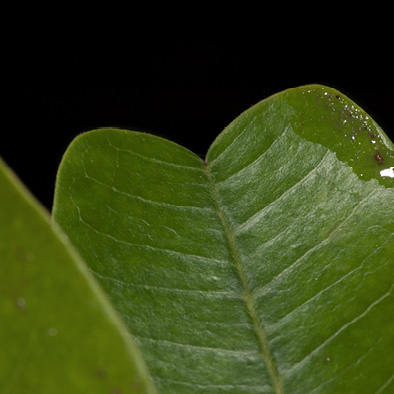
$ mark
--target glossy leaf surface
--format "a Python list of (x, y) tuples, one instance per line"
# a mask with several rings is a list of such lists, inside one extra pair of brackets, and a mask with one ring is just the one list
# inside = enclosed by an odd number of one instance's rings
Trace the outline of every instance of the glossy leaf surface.
[(391, 393), (394, 389), (394, 298), (394, 146), (371, 118), (354, 103), (338, 91), (320, 86), (308, 86), (286, 91), (266, 99), (239, 116), (213, 143), (204, 161), (186, 149), (170, 142), (150, 135), (119, 130), (99, 130), (81, 135), (72, 144), (64, 157), (59, 173), (53, 214), (88, 263), (139, 344), (160, 393)]
[(144, 364), (125, 328), (92, 278), (85, 265), (67, 243), (63, 234), (50, 223), (48, 214), (36, 203), (6, 166), (0, 160), (0, 345), (0, 393), (153, 393)]

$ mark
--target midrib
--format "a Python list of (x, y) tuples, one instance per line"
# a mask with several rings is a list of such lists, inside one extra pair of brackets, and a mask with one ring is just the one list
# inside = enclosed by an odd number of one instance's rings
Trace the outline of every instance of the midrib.
[(245, 301), (255, 329), (261, 351), (262, 357), (265, 363), (271, 378), (275, 394), (283, 394), (282, 382), (280, 377), (274, 360), (269, 348), (265, 331), (259, 322), (256, 311), (253, 298), (247, 282), (245, 274), (235, 246), (234, 237), (230, 229), (230, 227), (221, 207), (219, 199), (219, 194), (209, 168), (209, 164), (204, 163), (206, 172), (210, 187), (212, 196), (215, 203), (217, 212), (220, 219), (227, 239), (234, 265), (238, 274), (245, 296)]

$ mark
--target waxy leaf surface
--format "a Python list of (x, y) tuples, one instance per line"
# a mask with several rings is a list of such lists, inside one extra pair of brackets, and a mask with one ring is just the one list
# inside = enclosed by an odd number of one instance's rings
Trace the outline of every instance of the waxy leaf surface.
[(166, 140), (147, 134), (111, 129), (94, 131), (81, 135), (73, 142), (65, 155), (59, 171), (53, 216), (76, 246), (110, 298), (139, 345), (159, 393), (226, 393), (243, 394), (266, 393), (391, 393), (394, 389), (394, 176), (394, 146), (373, 120), (360, 108), (340, 92), (326, 87), (313, 85), (284, 91), (259, 103), (242, 114), (222, 132), (212, 145), (204, 161), (192, 152)]
[(0, 394), (22, 394), (38, 393), (43, 394), (98, 393), (155, 393), (142, 360), (126, 329), (110, 306), (108, 301), (80, 258), (70, 246), (58, 228), (51, 223), (48, 213), (44, 211), (19, 182), (11, 171), (0, 160), (0, 360)]

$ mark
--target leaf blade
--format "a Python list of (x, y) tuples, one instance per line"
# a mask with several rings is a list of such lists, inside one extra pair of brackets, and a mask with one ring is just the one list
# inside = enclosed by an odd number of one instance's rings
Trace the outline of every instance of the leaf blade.
[[(394, 248), (392, 236), (394, 231), (392, 178), (381, 176), (382, 164), (376, 158), (372, 134), (384, 152), (385, 166), (391, 166), (392, 147), (376, 124), (348, 99), (329, 88), (313, 86), (286, 91), (261, 102), (237, 118), (213, 143), (204, 162), (186, 150), (156, 137), (115, 130), (100, 131), (109, 146), (121, 145), (108, 158), (107, 174), (95, 173), (106, 192), (86, 182), (101, 161), (102, 154), (87, 155), (82, 163), (75, 158), (95, 143), (95, 132), (83, 138), (86, 146), (74, 144), (68, 153), (69, 165), (62, 164), (59, 177), (68, 187), (58, 186), (54, 215), (92, 266), (141, 347), (161, 392), (328, 392), (351, 392), (356, 387), (369, 387), (372, 391), (393, 384), (388, 366), (392, 360), (391, 354), (371, 353), (370, 346), (382, 349), (393, 345), (392, 323), (378, 314), (389, 333), (378, 337), (374, 343), (359, 339), (357, 351), (335, 357), (339, 349), (372, 328), (378, 334), (372, 318), (383, 304), (389, 314), (392, 310), (391, 299)], [(126, 156), (119, 156), (119, 149), (130, 151), (139, 147), (141, 137), (152, 143), (153, 149), (143, 151), (154, 165), (147, 166)], [(364, 153), (357, 165), (351, 166), (356, 151), (342, 148), (346, 130), (360, 142)], [(181, 167), (192, 165), (185, 175), (154, 160), (160, 154), (158, 145)], [(374, 362), (373, 378), (367, 382), (355, 379), (359, 371), (351, 365), (365, 365), (371, 358)], [(326, 131), (335, 126), (331, 134), (324, 133), (319, 141), (313, 140), (312, 125)], [(111, 250), (110, 269), (89, 256), (100, 255), (99, 260), (109, 260), (104, 250)], [(347, 301), (343, 296), (349, 293), (345, 285), (351, 285), (360, 292)], [(71, 212), (66, 206), (71, 196), (79, 199)], [(352, 133), (353, 128), (367, 125), (366, 133)], [(69, 173), (80, 179), (71, 187)], [(115, 205), (117, 213), (99, 208)], [(343, 109), (346, 105), (352, 110), (351, 118)], [(215, 371), (209, 366), (213, 359), (216, 364)], [(84, 247), (94, 239), (94, 247)]]
[[(293, 354), (292, 363), (296, 364), (300, 362), (293, 356), (298, 353), (283, 338), (279, 341), (277, 337), (285, 335), (277, 330), (278, 321), (270, 321), (266, 317), (273, 314), (285, 319), (290, 310), (294, 319), (297, 302), (300, 290), (291, 293), (288, 289), (295, 285), (290, 281), (281, 286), (279, 281), (285, 274), (292, 274), (294, 278), (301, 275), (300, 271), (305, 269), (305, 261), (327, 243), (341, 251), (348, 249), (346, 243), (342, 241), (342, 246), (336, 245), (339, 233), (344, 234), (342, 227), (354, 225), (354, 217), (358, 217), (359, 222), (363, 223), (362, 215), (357, 212), (365, 203), (370, 209), (363, 215), (369, 215), (369, 219), (365, 221), (370, 227), (365, 229), (357, 222), (356, 227), (362, 232), (372, 228), (378, 231), (370, 231), (370, 237), (376, 241), (375, 245), (370, 247), (368, 254), (359, 252), (361, 262), (370, 260), (375, 253), (373, 249), (390, 245), (386, 250), (385, 257), (381, 257), (383, 266), (387, 264), (388, 270), (385, 274), (389, 276), (392, 271), (393, 241), (392, 237), (393, 229), (392, 215), (393, 197), (393, 189), (377, 186), (376, 182), (359, 182), (361, 167), (363, 172), (372, 174), (371, 167), (374, 171), (374, 177), (381, 183), (392, 187), (392, 180), (382, 180), (377, 173), (376, 168), (380, 169), (378, 164), (373, 161), (374, 153), (370, 146), (364, 144), (365, 156), (369, 155), (370, 160), (357, 165), (356, 169), (345, 166), (337, 159), (338, 155), (349, 163), (344, 156), (345, 150), (338, 152), (324, 149), (324, 145), (309, 144), (299, 140), (292, 127), (286, 125), (297, 122), (301, 124), (302, 120), (295, 119), (291, 122), (287, 117), (292, 117), (299, 114), (300, 95), (294, 94), (291, 101), (298, 103), (297, 111), (286, 108), (277, 112), (283, 114), (282, 127), (285, 131), (281, 134), (281, 128), (270, 127), (269, 122), (265, 129), (272, 129), (276, 136), (260, 155), (252, 160), (246, 155), (244, 165), (240, 164), (243, 155), (244, 147), (248, 143), (229, 144), (225, 141), (226, 147), (219, 150), (214, 144), (207, 156), (207, 162), (213, 161), (213, 173), (218, 175), (218, 184), (221, 189), (221, 205), (235, 209), (226, 211), (228, 222), (232, 224), (238, 241), (238, 249), (247, 248), (247, 252), (241, 257), (244, 261), (260, 259), (264, 269), (259, 277), (257, 268), (250, 265), (246, 270), (252, 272), (248, 280), (252, 288), (257, 287), (258, 294), (257, 307), (260, 311), (259, 316), (265, 316), (264, 326), (276, 328), (270, 332), (268, 328), (268, 337), (271, 342), (278, 342), (281, 346), (275, 345), (273, 352), (280, 365), (287, 365), (279, 354), (285, 352), (287, 358)], [(354, 272), (358, 272), (357, 263), (354, 259), (350, 264), (345, 258), (342, 266), (338, 263), (334, 270), (344, 270), (344, 276), (349, 277)], [(290, 151), (301, 165), (296, 166), (289, 157), (284, 172), (282, 167), (283, 162), (271, 158), (280, 157), (281, 152), (285, 151), (284, 146)], [(304, 191), (299, 194), (298, 200), (302, 201), (307, 196), (313, 196), (315, 207), (305, 204), (294, 205), (296, 194), (301, 187), (305, 187)], [(270, 267), (269, 261), (275, 261), (275, 256), (282, 247), (287, 252), (282, 254), (282, 259), (276, 267)], [(340, 185), (346, 178), (348, 190), (344, 190), (340, 193), (331, 190), (333, 185)], [(389, 278), (382, 290), (387, 297), (391, 296), (392, 285)], [(247, 141), (252, 139), (245, 128), (236, 138)], [(232, 148), (240, 151), (233, 151), (231, 156), (236, 158), (234, 165), (229, 164), (230, 160), (224, 161), (225, 153), (230, 154)], [(302, 359), (304, 363), (313, 354), (313, 348), (305, 349), (306, 354)], [(295, 92), (289, 91), (275, 97), (270, 109), (284, 95), (290, 95)], [(269, 178), (252, 188), (252, 183), (255, 178), (261, 179), (264, 177)], [(259, 208), (253, 202), (257, 195), (262, 195)], [(326, 185), (317, 179), (318, 169), (323, 176), (322, 180), (329, 181)], [(283, 386), (291, 392), (297, 392), (293, 386), (288, 387), (285, 378)], [(311, 157), (318, 160), (318, 164), (313, 163), (312, 169), (308, 167)], [(323, 97), (328, 91), (332, 96), (336, 91), (317, 88), (322, 91)], [(317, 333), (324, 333), (324, 328), (314, 324)], [(300, 229), (296, 238), (293, 236), (297, 221)], [(254, 163), (258, 163), (260, 173), (252, 171)], [(349, 391), (356, 382), (349, 383), (352, 379), (346, 379)], [(317, 230), (315, 225), (309, 225), (316, 221), (321, 224), (322, 228)], [(353, 269), (348, 272), (342, 267), (353, 264)], [(300, 299), (298, 309), (307, 304), (305, 300)], [(237, 185), (235, 179), (239, 173), (242, 185)], [(280, 369), (281, 376), (285, 376), (290, 373), (284, 369)], [(327, 288), (333, 287), (337, 282), (331, 279)], [(282, 325), (287, 329), (297, 333), (296, 328)], [(375, 125), (367, 123), (369, 134)], [(292, 168), (297, 168), (298, 178), (291, 172)], [(329, 127), (321, 119), (318, 126)], [(284, 134), (289, 139), (283, 147), (280, 142), (285, 141)], [(333, 359), (325, 355), (321, 355), (321, 360)], [(305, 380), (301, 392), (309, 391), (305, 386)], [(374, 130), (375, 137), (379, 136), (380, 130)], [(255, 212), (248, 212), (248, 207), (254, 207)], [(224, 171), (231, 174), (222, 179)], [(391, 355), (386, 355), (386, 363), (391, 359)], [(215, 149), (221, 152), (219, 156), (215, 156)], [(322, 278), (315, 277), (321, 286)], [(300, 249), (298, 255), (290, 251)], [(226, 164), (225, 170), (221, 166), (221, 162)], [(283, 305), (288, 306), (286, 313), (280, 310), (286, 310)], [(380, 204), (380, 213), (375, 209)], [(256, 135), (252, 127), (250, 134)], [(381, 369), (387, 365), (382, 361)], [(215, 144), (221, 143), (220, 136)], [(330, 224), (329, 219), (338, 221)], [(299, 237), (302, 232), (307, 234), (303, 237)], [(348, 155), (353, 158), (352, 149)], [(384, 155), (390, 158), (392, 152)], [(330, 380), (335, 382), (335, 377), (331, 376)], [(255, 146), (263, 145), (254, 141)], [(363, 235), (364, 239), (368, 245), (367, 237)], [(311, 269), (311, 273), (316, 276), (316, 272)], [(308, 335), (314, 332), (308, 329)], [(336, 147), (331, 143), (331, 150)], [(336, 210), (336, 215), (329, 214)], [(306, 91), (313, 90), (307, 86)], [(319, 112), (314, 117), (321, 116)], [(303, 150), (299, 149), (301, 142)], [(277, 180), (274, 174), (279, 174)], [(374, 194), (379, 194), (379, 200)], [(280, 105), (287, 105), (281, 101)], [(385, 228), (380, 227), (383, 222)], [(337, 328), (332, 327), (335, 333)], [(215, 166), (220, 168), (215, 171)], [(303, 95), (305, 91), (299, 91)], [(331, 119), (326, 123), (332, 123)], [(264, 187), (270, 184), (270, 188)], [(299, 211), (293, 218), (293, 214)], [(386, 218), (389, 213), (390, 219)], [(272, 306), (276, 304), (281, 307)], [(388, 347), (393, 343), (389, 342)], [(354, 105), (349, 103), (349, 107)]]
[[(244, 321), (238, 319), (225, 330), (233, 330), (239, 325), (250, 324), (239, 291), (239, 284), (235, 279), (232, 284), (222, 278), (233, 276), (233, 268), (223, 259), (229, 252), (213, 202), (202, 160), (198, 158), (195, 169), (187, 171), (187, 176), (167, 179), (161, 174), (162, 163), (156, 163), (155, 170), (161, 175), (145, 182), (144, 189), (138, 189), (139, 194), (132, 207), (125, 206), (117, 215), (113, 210), (100, 209), (100, 216), (106, 215), (105, 220), (97, 224), (94, 213), (86, 199), (75, 201), (76, 191), (65, 188), (57, 193), (65, 193), (62, 197), (74, 202), (73, 213), (68, 209), (69, 205), (62, 203), (62, 209), (66, 210), (68, 214), (61, 214), (55, 205), (55, 212), (68, 220), (62, 222), (65, 228), (70, 224), (74, 227), (76, 223), (84, 230), (101, 238), (93, 244), (88, 236), (91, 253), (96, 253), (106, 241), (106, 248), (116, 245), (115, 252), (128, 264), (117, 277), (127, 277), (131, 274), (133, 279), (126, 283), (117, 283), (117, 289), (112, 291), (112, 301), (119, 306), (123, 291), (136, 300), (140, 310), (131, 304), (121, 306), (120, 312), (124, 316), (133, 316), (140, 324), (134, 324), (131, 318), (127, 323), (148, 358), (154, 359), (157, 348), (167, 349), (172, 347), (173, 353), (162, 350), (168, 358), (160, 363), (160, 369), (151, 362), (151, 369), (160, 388), (169, 386), (168, 390), (190, 390), (188, 378), (191, 370), (197, 367), (191, 362), (185, 363), (184, 370), (177, 366), (179, 373), (178, 379), (168, 380), (161, 370), (168, 364), (176, 366), (176, 354), (184, 360), (186, 352), (196, 362), (194, 354), (199, 346), (198, 358), (210, 359), (216, 347), (219, 352), (216, 362), (223, 365), (232, 365), (231, 370), (239, 370), (239, 355), (233, 339), (219, 347), (213, 339), (223, 335), (220, 325), (216, 326), (211, 320), (215, 312), (223, 316), (234, 308), (240, 311)], [(116, 179), (111, 179), (105, 189), (109, 190), (109, 194), (97, 193), (95, 186), (104, 184), (103, 179), (91, 182), (92, 174), (89, 172), (83, 176), (83, 189), (92, 199), (96, 194), (101, 199), (93, 205), (103, 207), (124, 195), (130, 198), (131, 192), (120, 193), (121, 188), (116, 183)], [(228, 380), (232, 374), (226, 371), (227, 380), (211, 371), (203, 382), (198, 377), (205, 368), (201, 365), (195, 372), (194, 384), (215, 391), (220, 387), (230, 387)], [(170, 184), (173, 190), (179, 190), (182, 183), (189, 184), (192, 176), (194, 191), (189, 197), (178, 193), (172, 193), (176, 203), (168, 204), (168, 193), (159, 193), (154, 205), (148, 197), (146, 189), (157, 190)], [(136, 230), (127, 234), (128, 238), (116, 232), (109, 236), (109, 228), (114, 214), (118, 217), (121, 213), (125, 221), (133, 221)], [(186, 297), (189, 303), (189, 332), (182, 333), (182, 329), (173, 329), (174, 321), (185, 322), (183, 310), (173, 310), (170, 317), (166, 316), (172, 305), (178, 304)], [(221, 306), (212, 311), (197, 311), (198, 300), (207, 295), (220, 300)], [(148, 138), (138, 133), (111, 130), (106, 132), (106, 138), (121, 138), (134, 139), (133, 143), (137, 146), (141, 138)], [(102, 285), (111, 294), (112, 280), (107, 275), (105, 267), (95, 265), (94, 270), (102, 280)], [(192, 330), (197, 324), (204, 330), (210, 326), (210, 335), (198, 343)], [(163, 296), (162, 305), (151, 306), (142, 297), (147, 291), (151, 297)], [(247, 347), (251, 347), (249, 352), (255, 364), (255, 345), (249, 337), (241, 342)], [(86, 148), (82, 143), (67, 155), (81, 157)], [(155, 276), (152, 267), (141, 267), (141, 263), (150, 258), (159, 274)], [(171, 280), (170, 270), (183, 275), (183, 281)], [(148, 167), (135, 164), (132, 174), (139, 174)], [(93, 160), (92, 169), (101, 158), (94, 154), (84, 162)], [(151, 307), (160, 318), (155, 322), (150, 321)], [(98, 135), (94, 133), (84, 135), (87, 145), (89, 139)], [(196, 226), (204, 230), (197, 234), (189, 232)], [(195, 270), (191, 273), (187, 263), (194, 263)], [(243, 390), (250, 384), (246, 381), (240, 383)], [(196, 212), (191, 207), (197, 204), (201, 209)], [(175, 147), (169, 142), (167, 151)], [(185, 157), (187, 161), (190, 153), (185, 150)], [(138, 228), (144, 228), (144, 233), (139, 233)], [(89, 171), (85, 164), (80, 164), (80, 169), (84, 167)], [(78, 184), (74, 181), (74, 186), (80, 190)], [(132, 266), (140, 266), (140, 272)], [(73, 171), (65, 166), (64, 171)], [(200, 189), (195, 187), (202, 182)], [(102, 253), (100, 259), (106, 260)], [(166, 278), (165, 287), (162, 278)], [(152, 222), (157, 221), (155, 227)]]

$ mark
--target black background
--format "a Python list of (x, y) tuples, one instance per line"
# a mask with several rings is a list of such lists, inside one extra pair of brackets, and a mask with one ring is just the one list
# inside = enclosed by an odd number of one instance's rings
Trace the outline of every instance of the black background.
[(24, 37), (22, 45), (15, 44), (6, 57), (1, 89), (3, 113), (0, 140), (0, 155), (38, 199), (47, 209), (51, 209), (56, 172), (64, 151), (75, 136), (82, 132), (101, 127), (116, 127), (150, 132), (180, 143), (203, 157), (216, 136), (240, 113), (259, 101), (284, 89), (312, 83), (318, 83), (337, 88), (361, 105), (383, 128), (390, 138), (394, 140), (394, 123), (390, 117), (394, 102), (392, 92), (394, 87), (390, 61), (391, 53), (385, 51), (372, 53), (368, 50), (347, 50), (344, 55), (337, 47), (320, 49), (312, 41), (310, 46), (299, 40), (265, 44), (258, 37), (254, 39), (220, 37), (203, 39), (198, 35), (178, 35), (171, 37), (156, 34), (149, 37), (134, 34), (120, 45), (97, 38), (94, 33), (75, 44), (66, 38), (50, 42), (50, 34), (44, 45), (39, 38)]

